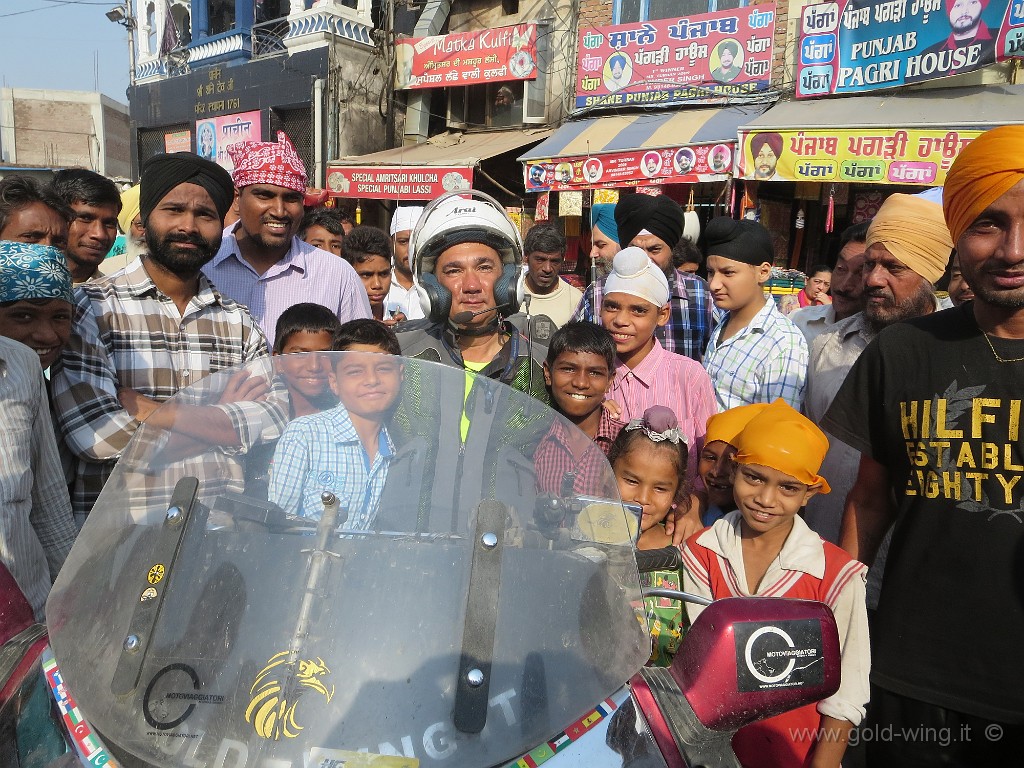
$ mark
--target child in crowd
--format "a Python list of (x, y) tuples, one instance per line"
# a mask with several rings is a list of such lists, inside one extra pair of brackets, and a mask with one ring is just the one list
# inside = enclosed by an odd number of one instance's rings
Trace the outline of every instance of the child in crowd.
[(330, 410), (294, 419), (285, 430), (278, 443), (270, 485), (270, 499), (290, 514), (319, 520), (322, 511), (321, 493), (329, 490), (337, 497), (342, 511), (348, 515), (343, 527), (349, 530), (369, 530), (376, 519), (379, 501), (394, 447), (385, 425), (400, 394), (404, 371), (397, 339), (390, 329), (374, 320), (360, 319), (343, 324), (335, 335), (332, 350), (349, 354), (333, 356), (333, 368), (328, 375), (329, 386), (341, 403)]
[(336, 209), (322, 208), (316, 208), (309, 211), (304, 215), (297, 234), (299, 238), (309, 244), (338, 256), (342, 256), (342, 247), (344, 239), (344, 232), (341, 216)]
[(600, 483), (608, 477), (604, 458), (624, 424), (610, 416), (603, 405), (614, 371), (615, 345), (607, 330), (588, 322), (568, 322), (552, 335), (543, 367), (545, 380), (555, 409), (578, 428), (579, 432), (567, 430), (561, 421), (555, 421), (536, 449), (534, 456), (539, 491), (566, 497), (574, 494), (605, 495)]
[[(659, 549), (672, 544), (672, 538), (664, 526), (667, 516), (681, 506), (696, 509), (700, 502), (691, 492), (686, 478), (687, 442), (674, 413), (665, 406), (654, 406), (646, 410), (642, 418), (632, 420), (619, 433), (612, 445), (609, 456), (622, 501), (635, 503), (643, 507), (637, 549)], [(653, 651), (650, 663), (656, 666), (669, 666), (688, 624), (682, 602), (651, 597), (645, 599), (645, 608), (652, 637)], [(681, 573), (677, 570), (641, 574), (642, 586), (681, 589)]]
[[(733, 748), (744, 767), (839, 766), (852, 728), (862, 720), (868, 698), (869, 647), (865, 595), (866, 567), (809, 529), (799, 513), (813, 495), (830, 491), (827, 481), (817, 474), (828, 448), (828, 440), (821, 430), (783, 401), (777, 399), (749, 421), (736, 440), (734, 495), (738, 508), (686, 542), (683, 553), (684, 590), (715, 599), (734, 596), (789, 597), (825, 602), (836, 615), (841, 653), (841, 682), (839, 690), (830, 698), (739, 729), (733, 740)], [(689, 604), (689, 617), (694, 621), (703, 608)]]
[[(272, 353), (275, 357), (296, 354), (331, 351), (334, 337), (341, 325), (336, 315), (326, 307), (313, 303), (300, 303), (288, 308), (279, 318), (276, 327), (274, 347)], [(322, 357), (311, 354), (302, 357), (289, 359), (285, 357), (275, 362), (288, 387), (291, 418), (304, 416), (319, 412), (334, 405), (337, 401), (328, 387), (328, 370)]]
[(733, 497), (733, 475), (736, 438), (750, 420), (765, 408), (767, 404), (756, 404), (730, 409), (708, 418), (705, 443), (699, 457), (698, 471), (706, 490), (701, 496), (702, 506), (701, 520), (704, 526), (709, 526), (737, 507)]
[[(334, 406), (338, 400), (329, 389), (327, 379), (328, 371), (325, 360), (316, 354), (289, 356), (298, 353), (310, 353), (330, 351), (334, 335), (341, 326), (337, 316), (327, 308), (315, 303), (299, 303), (285, 310), (277, 321), (274, 346), (272, 350), (276, 370), (288, 391), (289, 419), (313, 414)], [(245, 485), (247, 495), (264, 499), (268, 497), (271, 468), (277, 440), (255, 445), (245, 457)]]
[[(666, 276), (641, 248), (629, 247), (617, 253), (605, 285), (601, 310), (601, 323), (611, 334), (616, 347), (617, 365), (609, 397), (621, 407), (623, 420), (640, 418), (650, 406), (662, 405), (671, 409), (678, 417), (682, 430), (692, 437), (687, 472), (690, 479), (696, 476), (697, 458), (703, 442), (707, 419), (716, 411), (714, 393), (710, 378), (700, 364), (687, 357), (666, 351), (654, 335), (656, 328), (668, 322), (670, 290)], [(693, 532), (702, 528), (696, 507), (690, 519), (681, 522)]]
[(758, 223), (746, 220), (737, 221), (727, 217), (716, 217), (709, 222), (703, 235), (709, 287), (716, 308), (726, 313), (712, 333), (704, 358), (704, 365), (713, 381), (719, 410), (755, 403), (768, 403), (780, 397), (798, 410), (802, 405), (808, 362), (808, 348), (804, 336), (765, 294), (765, 286), (770, 278), (774, 254), (770, 233)]
[(392, 325), (406, 318), (393, 307), (389, 309), (385, 304), (392, 282), (392, 265), (393, 253), (391, 240), (385, 232), (375, 227), (364, 225), (360, 225), (353, 228), (343, 241), (343, 256), (352, 265), (362, 281), (368, 297), (374, 319)]

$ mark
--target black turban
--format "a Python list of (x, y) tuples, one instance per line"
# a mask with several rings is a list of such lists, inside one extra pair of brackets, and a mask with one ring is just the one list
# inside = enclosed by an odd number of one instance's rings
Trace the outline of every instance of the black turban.
[(619, 242), (623, 248), (628, 246), (641, 230), (646, 230), (666, 243), (669, 248), (674, 248), (682, 236), (683, 226), (683, 210), (678, 204), (665, 195), (652, 196), (638, 193), (621, 197), (615, 208), (614, 214), (619, 236)]
[(155, 156), (145, 163), (142, 172), (140, 186), (140, 213), (144, 225), (149, 215), (164, 197), (174, 188), (185, 183), (195, 184), (205, 189), (210, 195), (222, 219), (226, 214), (233, 200), (234, 187), (230, 174), (223, 168), (215, 163), (188, 152), (179, 152)]
[(718, 256), (756, 266), (766, 262), (770, 264), (774, 262), (774, 252), (770, 235), (764, 227), (756, 222), (748, 220), (735, 220), (724, 216), (711, 219), (704, 230), (703, 237), (703, 250), (706, 256)]

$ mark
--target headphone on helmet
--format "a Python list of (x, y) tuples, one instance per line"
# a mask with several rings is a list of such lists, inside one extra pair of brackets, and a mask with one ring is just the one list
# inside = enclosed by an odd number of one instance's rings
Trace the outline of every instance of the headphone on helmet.
[(433, 323), (448, 322), (453, 299), (450, 291), (442, 285), (434, 273), (437, 259), (448, 248), (465, 243), (482, 243), (497, 251), (503, 264), (502, 272), (493, 287), (495, 307), (511, 314), (518, 312), (525, 295), (524, 271), (522, 267), (523, 243), (518, 229), (495, 199), (480, 191), (471, 189), (445, 193), (430, 203), (420, 216), (412, 233), (409, 244), (417, 296), (425, 316)]

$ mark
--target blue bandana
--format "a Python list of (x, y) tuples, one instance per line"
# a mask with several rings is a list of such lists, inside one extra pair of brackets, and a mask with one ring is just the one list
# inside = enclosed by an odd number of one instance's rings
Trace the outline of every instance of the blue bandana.
[(32, 299), (61, 299), (73, 304), (72, 279), (63, 254), (53, 247), (9, 241), (0, 241), (0, 303)]

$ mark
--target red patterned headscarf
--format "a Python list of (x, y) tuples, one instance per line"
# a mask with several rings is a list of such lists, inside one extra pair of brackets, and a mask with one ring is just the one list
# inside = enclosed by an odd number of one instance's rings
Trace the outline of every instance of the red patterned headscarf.
[(239, 189), (255, 184), (275, 185), (300, 192), (305, 192), (307, 184), (306, 170), (294, 147), (284, 132), (278, 130), (277, 143), (265, 142), (242, 142), (229, 146), (227, 150), (234, 164), (234, 170), (232, 176), (235, 187)]

